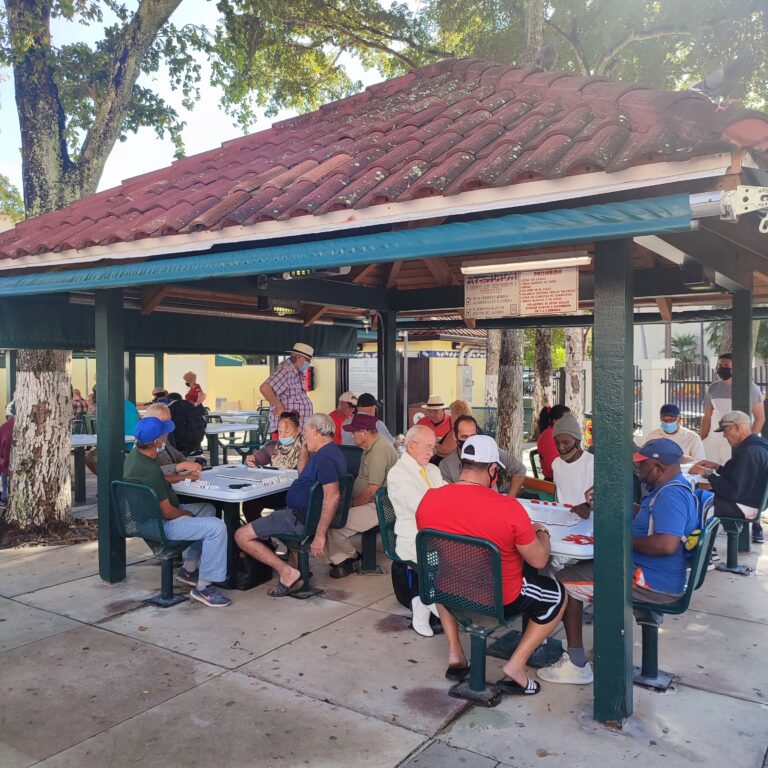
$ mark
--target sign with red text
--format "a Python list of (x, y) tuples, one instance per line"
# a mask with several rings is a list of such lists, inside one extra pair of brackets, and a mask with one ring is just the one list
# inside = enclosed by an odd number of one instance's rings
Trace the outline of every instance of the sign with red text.
[(520, 289), (519, 273), (508, 273), (485, 275), (469, 275), (465, 277), (465, 317), (473, 319), (492, 319), (519, 315)]
[(544, 316), (578, 314), (579, 292), (578, 267), (543, 269), (520, 273), (520, 285), (519, 312), (520, 316)]

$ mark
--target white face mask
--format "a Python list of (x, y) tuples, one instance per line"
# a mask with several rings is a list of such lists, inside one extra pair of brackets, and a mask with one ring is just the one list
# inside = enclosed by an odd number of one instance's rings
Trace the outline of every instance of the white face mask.
[(157, 451), (160, 452), (166, 451), (166, 444), (165, 442), (163, 443), (157, 447)]

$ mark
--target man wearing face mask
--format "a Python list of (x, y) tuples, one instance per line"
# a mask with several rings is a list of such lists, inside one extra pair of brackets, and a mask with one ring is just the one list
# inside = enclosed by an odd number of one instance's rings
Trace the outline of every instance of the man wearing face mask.
[(154, 490), (159, 501), (165, 534), (170, 540), (195, 542), (183, 552), (183, 566), (177, 574), (177, 580), (193, 586), (189, 597), (210, 607), (226, 607), (232, 601), (223, 595), (212, 585), (227, 579), (227, 533), (225, 523), (216, 517), (213, 505), (203, 502), (180, 505), (178, 498), (166, 480), (157, 461), (158, 450), (164, 446), (167, 436), (176, 427), (172, 421), (164, 421), (155, 417), (146, 417), (139, 422), (134, 431), (137, 443), (124, 462), (124, 480), (148, 486)]
[[(732, 401), (732, 372), (733, 364), (731, 352), (719, 355), (717, 366), (718, 381), (710, 385), (704, 399), (704, 413), (701, 423), (701, 435), (707, 459), (723, 466), (731, 457), (731, 447), (720, 432), (711, 428), (713, 424), (717, 425), (725, 415), (733, 410)], [(752, 417), (752, 433), (759, 435), (765, 422), (765, 408), (762, 394), (758, 386), (752, 381), (750, 388), (750, 398)]]
[(261, 385), (260, 393), (270, 403), (269, 422), (269, 429), (274, 439), (278, 439), (277, 432), (280, 414), (294, 410), (299, 416), (300, 429), (303, 429), (304, 421), (313, 414), (313, 405), (304, 388), (304, 374), (309, 367), (314, 353), (313, 347), (303, 343), (295, 343), (288, 353), (288, 358), (279, 364), (274, 371)]
[[(632, 584), (632, 598), (648, 603), (664, 604), (677, 600), (685, 590), (687, 563), (685, 543), (688, 536), (699, 527), (697, 503), (689, 484), (681, 473), (680, 464), (683, 453), (679, 445), (665, 437), (647, 443), (633, 455), (641, 482), (648, 492), (633, 512), (632, 537), (634, 569)], [(586, 684), (593, 681), (592, 669), (586, 658), (582, 635), (583, 604), (591, 602), (594, 590), (593, 561), (582, 561), (559, 572), (556, 578), (566, 589), (569, 599), (563, 619), (568, 649), (556, 663), (538, 671), (539, 678), (550, 683)]]
[(705, 451), (700, 437), (693, 431), (682, 426), (682, 420), (679, 407), (673, 404), (664, 404), (660, 411), (661, 422), (659, 427), (649, 433), (645, 443), (655, 439), (666, 438), (670, 439), (679, 445), (683, 451), (683, 462), (696, 462), (705, 458)]

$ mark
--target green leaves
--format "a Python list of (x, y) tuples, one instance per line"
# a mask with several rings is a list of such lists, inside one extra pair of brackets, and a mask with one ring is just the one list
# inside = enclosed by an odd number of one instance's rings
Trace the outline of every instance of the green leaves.
[(0, 174), (0, 217), (9, 217), (15, 224), (25, 218), (24, 207), (20, 192), (10, 181), (6, 176)]

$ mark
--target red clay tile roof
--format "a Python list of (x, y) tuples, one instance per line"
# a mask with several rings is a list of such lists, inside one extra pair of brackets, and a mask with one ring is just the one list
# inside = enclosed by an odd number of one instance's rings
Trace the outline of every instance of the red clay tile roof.
[(450, 59), (370, 87), (360, 94), (320, 107), (318, 111), (275, 124), (270, 129), (225, 143), (222, 147), (177, 161), (170, 166), (126, 181), (119, 187), (90, 196), (0, 234), (0, 258), (11, 258), (237, 226), (416, 199), (597, 171), (611, 172), (657, 161), (677, 161), (740, 147), (768, 150), (768, 115), (739, 109), (717, 110), (708, 99), (692, 92), (663, 92), (642, 86), (565, 73), (522, 70), (474, 59)]

